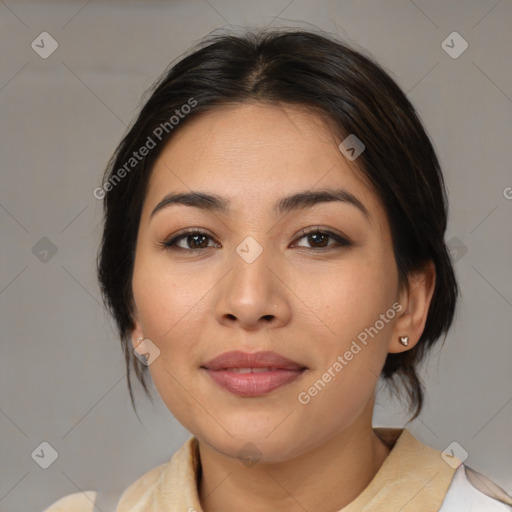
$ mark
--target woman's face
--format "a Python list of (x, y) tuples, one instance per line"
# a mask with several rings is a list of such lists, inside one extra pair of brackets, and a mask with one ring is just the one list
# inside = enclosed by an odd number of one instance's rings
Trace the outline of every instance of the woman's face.
[[(318, 117), (292, 107), (277, 108), (255, 103), (216, 110), (193, 120), (177, 132), (159, 156), (152, 173), (140, 221), (133, 278), (136, 326), (132, 339), (142, 336), (161, 350), (149, 367), (155, 386), (172, 414), (199, 440), (234, 458), (248, 441), (269, 461), (285, 460), (311, 449), (349, 428), (361, 417), (370, 422), (376, 383), (393, 339), (399, 335), (396, 324), (400, 309), (397, 271), (388, 222), (379, 200), (351, 167), (358, 163), (346, 161), (327, 127)], [(250, 353), (270, 350), (296, 363), (301, 371), (277, 369), (256, 374), (207, 370), (208, 362), (229, 350)], [(225, 209), (194, 206), (172, 202), (152, 213), (166, 195), (195, 193), (214, 195), (226, 204)], [(365, 211), (350, 201), (282, 201), (290, 195), (342, 190), (357, 199)], [(167, 248), (161, 244), (179, 235), (185, 227), (203, 232), (199, 235), (186, 235)], [(301, 234), (305, 228), (321, 233)], [(220, 385), (224, 379), (231, 387)]]

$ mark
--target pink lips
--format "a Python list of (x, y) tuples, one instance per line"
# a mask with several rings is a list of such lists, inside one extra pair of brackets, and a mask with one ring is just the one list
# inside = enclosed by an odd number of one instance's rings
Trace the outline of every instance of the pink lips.
[(281, 386), (294, 380), (302, 374), (306, 368), (274, 352), (269, 351), (253, 353), (247, 353), (239, 351), (231, 351), (220, 355), (202, 366), (214, 382), (234, 394), (244, 397), (254, 397), (266, 394)]

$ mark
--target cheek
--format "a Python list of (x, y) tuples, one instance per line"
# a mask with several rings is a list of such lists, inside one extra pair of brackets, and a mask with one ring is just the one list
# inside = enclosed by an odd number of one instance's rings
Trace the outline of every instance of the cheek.
[(298, 290), (297, 295), (302, 298), (306, 306), (313, 311), (323, 326), (322, 331), (329, 334), (328, 338), (333, 339), (335, 343), (350, 340), (358, 334), (361, 330), (374, 324), (376, 320), (392, 306), (396, 296), (396, 281), (397, 277), (394, 262), (383, 252), (372, 255), (370, 251), (360, 252), (356, 255), (332, 266), (317, 266), (315, 273), (311, 273), (307, 278), (302, 277), (297, 282)]
[(140, 254), (137, 258), (134, 269), (132, 284), (135, 301), (142, 325), (144, 329), (144, 335), (148, 337), (153, 336), (156, 342), (167, 343), (167, 340), (175, 338), (178, 331), (183, 330), (185, 326), (193, 332), (198, 332), (194, 327), (194, 323), (198, 323), (198, 309), (204, 306), (204, 296), (207, 289), (213, 286), (214, 282), (210, 276), (191, 271), (184, 272), (177, 266), (170, 265), (170, 259), (163, 254), (145, 256), (143, 249)]
[[(394, 312), (391, 308), (394, 301), (393, 286), (389, 286), (389, 277), (378, 264), (367, 265), (360, 260), (335, 272), (330, 272), (324, 277), (316, 276), (314, 285), (309, 288), (308, 303), (321, 319), (320, 330), (316, 331), (306, 325), (303, 329), (309, 329), (316, 346), (317, 364), (301, 392), (302, 399), (309, 403), (299, 406), (304, 408), (306, 424), (312, 418), (322, 418), (322, 426), (327, 430), (335, 430), (359, 415), (373, 395), (387, 352), (387, 340), (393, 324)], [(388, 321), (383, 322), (381, 315)], [(392, 312), (386, 316), (387, 310)]]
[(141, 249), (135, 262), (132, 283), (133, 292), (144, 337), (150, 339), (160, 350), (159, 356), (149, 367), (151, 377), (159, 394), (170, 409), (179, 415), (181, 410), (187, 410), (191, 407), (190, 396), (184, 389), (195, 396), (195, 383), (191, 375), (196, 371), (202, 356), (196, 343), (204, 329), (204, 319), (209, 315), (207, 297), (207, 291), (213, 287), (216, 282), (211, 273), (189, 271), (184, 272), (171, 264), (164, 254), (147, 254)]
[[(320, 413), (327, 422), (342, 422), (359, 413), (373, 393), (387, 354), (388, 341), (396, 313), (391, 307), (395, 301), (396, 273), (394, 262), (386, 252), (378, 250), (361, 253), (322, 273), (317, 273), (297, 295), (307, 297), (306, 302), (321, 320), (320, 329), (316, 335), (318, 364), (308, 385), (319, 384), (310, 390), (316, 397), (311, 396), (311, 418)], [(334, 407), (340, 416), (330, 418), (329, 407)]]

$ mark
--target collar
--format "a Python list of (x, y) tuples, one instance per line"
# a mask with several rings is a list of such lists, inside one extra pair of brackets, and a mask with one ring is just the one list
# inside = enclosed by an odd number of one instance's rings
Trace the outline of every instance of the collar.
[(357, 498), (338, 512), (358, 512), (362, 510), (366, 512), (384, 512), (388, 511), (415, 512), (430, 512), (440, 508), (457, 468), (453, 468), (442, 459), (441, 452), (425, 445), (418, 440), (406, 429), (382, 428), (374, 428), (374, 432), (392, 449), (377, 473), (369, 484)]

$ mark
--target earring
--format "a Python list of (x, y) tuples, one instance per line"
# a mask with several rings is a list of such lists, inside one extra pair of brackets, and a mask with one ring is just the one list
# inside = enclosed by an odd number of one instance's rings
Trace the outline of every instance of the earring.
[(409, 341), (409, 337), (407, 336), (400, 336), (399, 339), (400, 343), (405, 346), (408, 346)]

